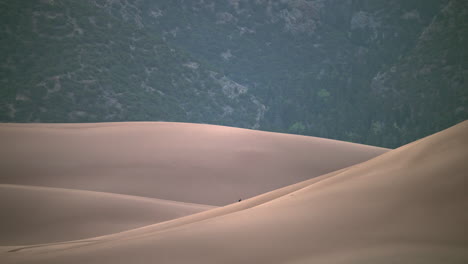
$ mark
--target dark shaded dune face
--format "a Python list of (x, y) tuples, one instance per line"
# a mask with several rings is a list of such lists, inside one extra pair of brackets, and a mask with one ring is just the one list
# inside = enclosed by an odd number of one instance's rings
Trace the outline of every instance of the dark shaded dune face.
[(182, 203), (156, 199), (87, 191), (30, 186), (4, 185), (0, 184), (0, 206), (1, 210), (0, 227), (0, 246), (22, 245), (58, 242), (87, 238), (110, 234), (161, 222), (214, 208), (209, 206)]
[(298, 182), (361, 162), (386, 152), (386, 149), (317, 138), (272, 133), (209, 125), (173, 123), (112, 123), (88, 124), (0, 124), (0, 183), (57, 187), (117, 193), (179, 201), (215, 205), (224, 205)]
[(7, 263), (148, 263), (154, 260), (159, 263), (468, 263), (468, 244), (466, 226), (468, 219), (467, 173), (468, 169), (468, 121), (452, 128), (351, 167), (261, 195), (245, 201), (167, 222), (100, 238), (95, 242), (79, 242), (35, 247), (5, 248), (2, 255)]

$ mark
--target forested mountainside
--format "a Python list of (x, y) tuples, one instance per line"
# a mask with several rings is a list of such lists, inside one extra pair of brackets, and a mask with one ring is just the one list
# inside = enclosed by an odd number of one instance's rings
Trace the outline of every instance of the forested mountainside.
[(250, 127), (258, 127), (264, 108), (245, 86), (240, 85), (219, 72), (198, 62), (184, 50), (167, 44), (160, 34), (117, 18), (93, 1), (0, 1), (1, 37), (1, 100), (0, 120), (10, 122), (82, 122), (154, 120), (199, 122)]
[(0, 122), (81, 122), (155, 120), (208, 123), (325, 137), (387, 147), (396, 147), (448, 127), (468, 117), (467, 51), (468, 43), (468, 0), (259, 0), (157, 0), (16, 1), (0, 0), (0, 57)]

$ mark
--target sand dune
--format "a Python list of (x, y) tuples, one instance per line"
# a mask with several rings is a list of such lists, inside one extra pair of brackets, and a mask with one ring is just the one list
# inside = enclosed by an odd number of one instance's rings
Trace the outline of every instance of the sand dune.
[(169, 201), (156, 199), (106, 193), (43, 187), (8, 185), (0, 184), (0, 206), (1, 210), (0, 225), (0, 245), (22, 245), (40, 243), (45, 243), (81, 239), (114, 233), (176, 218), (214, 208), (209, 206)]
[[(214, 204), (222, 204), (236, 202), (238, 198), (246, 198), (369, 159), (387, 151), (386, 149), (317, 138), (270, 133), (234, 128), (206, 125), (167, 123), (101, 123), (97, 124), (0, 124), (0, 206), (3, 216), (0, 220), (0, 245), (20, 245), (50, 243), (105, 235), (176, 218), (205, 210), (213, 207), (196, 204), (187, 204), (176, 201), (199, 201)], [(216, 210), (209, 214), (195, 217), (200, 220), (228, 212)], [(241, 203), (244, 209), (249, 203)], [(163, 197), (171, 200), (153, 199)], [(256, 205), (263, 201), (257, 199)]]
[(244, 199), (352, 165), (369, 159), (387, 151), (387, 149), (318, 138), (272, 133), (227, 127), (209, 125), (159, 122), (153, 123), (137, 122), (133, 123), (62, 124), (0, 124), (0, 183), (6, 184), (29, 185), (86, 190), (115, 193), (211, 205), (223, 205), (235, 202), (240, 198)]
[(466, 227), (468, 220), (468, 162), (468, 121), (456, 126), (363, 163), (313, 179), (264, 194), (245, 201), (174, 220), (145, 227), (118, 234), (99, 237), (90, 240), (76, 241), (51, 245), (40, 245), (25, 247), (2, 247), (0, 257), (4, 263), (231, 263), (468, 263), (468, 233)]

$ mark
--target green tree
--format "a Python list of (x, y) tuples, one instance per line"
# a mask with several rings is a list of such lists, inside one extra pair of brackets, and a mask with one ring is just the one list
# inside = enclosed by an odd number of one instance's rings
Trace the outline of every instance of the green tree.
[(306, 130), (305, 126), (301, 123), (303, 122), (296, 122), (290, 126), (288, 130), (290, 132), (288, 133), (297, 134), (305, 134)]

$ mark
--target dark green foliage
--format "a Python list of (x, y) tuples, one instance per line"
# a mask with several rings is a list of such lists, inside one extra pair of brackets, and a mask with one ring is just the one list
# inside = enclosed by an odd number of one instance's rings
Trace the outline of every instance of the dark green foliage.
[(463, 0), (390, 0), (316, 1), (300, 0), (278, 1), (245, 0), (235, 1), (186, 1), (180, 0), (100, 1), (26, 1), (0, 0), (0, 121), (15, 122), (79, 122), (157, 120), (209, 123), (318, 136), (388, 147), (396, 147), (445, 128), (468, 118), (467, 54), (468, 38), (468, 2)]
[[(108, 1), (102, 1), (103, 8), (97, 8), (92, 1), (68, 1), (0, 1), (1, 8), (0, 53), (2, 63), (0, 72), (1, 88), (0, 108), (1, 112), (0, 120), (10, 122), (77, 122), (157, 120), (195, 122), (219, 123), (224, 115), (220, 104), (239, 109), (239, 100), (220, 94), (221, 88), (218, 80), (210, 77), (207, 68), (199, 62), (197, 68), (190, 68), (185, 65), (190, 62), (197, 63), (189, 54), (180, 49), (171, 47), (161, 38), (161, 34), (141, 27), (114, 15), (120, 14), (119, 5), (113, 5), (107, 8)], [(242, 126), (249, 127), (255, 124), (254, 117), (240, 109), (236, 112), (243, 121)], [(242, 107), (252, 107), (253, 102), (243, 102)], [(235, 120), (227, 125), (237, 125), (241, 123)]]

